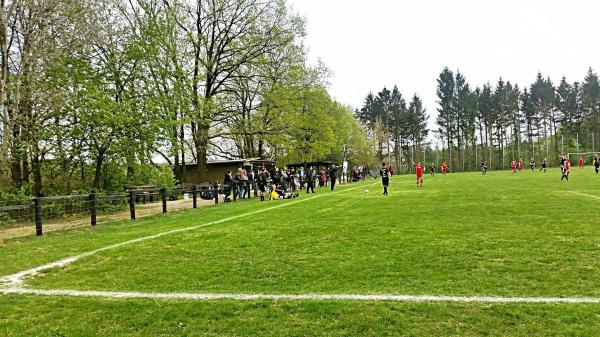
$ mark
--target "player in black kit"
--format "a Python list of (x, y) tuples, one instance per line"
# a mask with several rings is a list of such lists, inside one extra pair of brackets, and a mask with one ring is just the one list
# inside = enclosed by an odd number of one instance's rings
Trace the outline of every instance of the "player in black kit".
[(382, 183), (384, 190), (383, 195), (388, 195), (388, 189), (390, 177), (390, 172), (388, 168), (386, 167), (386, 163), (382, 163), (382, 166), (380, 170), (380, 174), (382, 178)]

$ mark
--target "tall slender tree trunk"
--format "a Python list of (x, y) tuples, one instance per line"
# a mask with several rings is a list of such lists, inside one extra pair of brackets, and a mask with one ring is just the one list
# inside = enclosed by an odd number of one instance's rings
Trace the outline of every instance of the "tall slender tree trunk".
[[(181, 154), (181, 158), (180, 179), (180, 183), (182, 184), (186, 182), (185, 180), (187, 168), (186, 162), (185, 149), (185, 130), (184, 125), (180, 125), (179, 144), (179, 150)], [(182, 121), (183, 119), (183, 115), (181, 119)]]
[(0, 184), (3, 177), (8, 177), (8, 171), (9, 155), (8, 151), (10, 142), (11, 120), (8, 109), (6, 106), (7, 93), (6, 95), (6, 86), (9, 78), (8, 51), (8, 22), (7, 11), (5, 7), (5, 0), (0, 0), (0, 51), (1, 55), (0, 70), (0, 108), (2, 111), (2, 138), (0, 138)]
[(32, 153), (31, 151), (32, 159), (32, 170), (34, 181), (34, 192), (33, 190), (35, 196), (42, 196), (42, 185), (41, 162), (41, 156), (39, 146), (37, 142), (32, 143)]
[(106, 150), (102, 148), (103, 149), (99, 149), (95, 165), (95, 172), (93, 184), (93, 188), (97, 189), (101, 186), (100, 185), (102, 177), (102, 172), (103, 164), (105, 156), (105, 152)]
[(194, 143), (196, 151), (197, 163), (197, 169), (200, 181), (205, 182), (207, 178), (207, 158), (208, 150), (209, 130), (209, 126), (204, 123), (197, 124), (197, 129), (194, 138)]

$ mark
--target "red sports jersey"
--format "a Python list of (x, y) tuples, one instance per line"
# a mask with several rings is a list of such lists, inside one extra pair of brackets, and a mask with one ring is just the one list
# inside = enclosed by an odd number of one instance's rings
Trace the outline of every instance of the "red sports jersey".
[(570, 168), (570, 160), (566, 160), (565, 162), (565, 166), (566, 170), (569, 170)]
[(423, 166), (419, 164), (416, 167), (416, 173), (417, 177), (422, 177), (423, 173)]
[(514, 160), (512, 163), (512, 168), (515, 169), (517, 164), (516, 160), (515, 162)]
[(519, 160), (519, 168), (521, 168), (522, 170), (523, 166), (523, 161), (521, 160)]
[(583, 166), (584, 160), (583, 159), (579, 159), (579, 166)]

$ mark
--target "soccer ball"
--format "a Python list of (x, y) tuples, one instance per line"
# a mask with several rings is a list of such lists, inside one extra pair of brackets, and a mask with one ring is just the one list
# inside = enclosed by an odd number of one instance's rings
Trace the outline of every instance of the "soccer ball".
[(369, 193), (369, 190), (367, 189), (364, 190), (365, 193)]

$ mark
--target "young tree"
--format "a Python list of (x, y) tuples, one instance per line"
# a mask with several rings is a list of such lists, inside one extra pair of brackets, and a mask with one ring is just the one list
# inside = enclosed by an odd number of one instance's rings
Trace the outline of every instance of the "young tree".
[(427, 136), (429, 131), (427, 127), (427, 122), (429, 117), (426, 113), (426, 111), (423, 106), (422, 101), (418, 95), (414, 94), (409, 104), (408, 113), (412, 122), (411, 135), (411, 141), (413, 149), (413, 153), (417, 162), (422, 160), (421, 159), (422, 146)]

